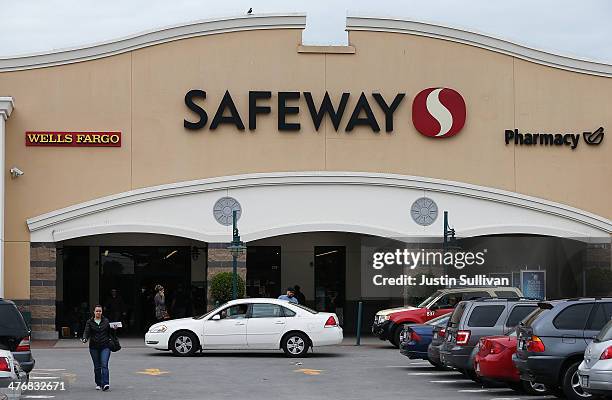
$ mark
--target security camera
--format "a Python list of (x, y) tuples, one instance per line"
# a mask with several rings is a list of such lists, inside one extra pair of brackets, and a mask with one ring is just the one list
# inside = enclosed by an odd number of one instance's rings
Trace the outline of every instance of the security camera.
[(24, 172), (20, 170), (20, 169), (16, 167), (12, 167), (10, 170), (11, 177), (13, 178), (17, 178), (25, 174), (24, 173)]

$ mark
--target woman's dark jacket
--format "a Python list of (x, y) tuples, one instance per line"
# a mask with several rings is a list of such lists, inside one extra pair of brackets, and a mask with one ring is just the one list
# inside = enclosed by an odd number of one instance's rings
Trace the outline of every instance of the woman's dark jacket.
[(109, 320), (105, 317), (103, 317), (99, 325), (95, 322), (93, 317), (86, 322), (85, 329), (83, 335), (83, 339), (89, 339), (89, 348), (95, 348), (100, 349), (109, 347), (109, 341), (111, 337), (111, 331), (110, 324)]

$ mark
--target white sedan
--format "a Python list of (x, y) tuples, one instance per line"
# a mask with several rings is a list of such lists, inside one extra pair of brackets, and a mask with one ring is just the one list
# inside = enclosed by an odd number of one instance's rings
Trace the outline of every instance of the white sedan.
[(20, 385), (21, 384), (25, 384), (27, 380), (27, 375), (21, 368), (18, 362), (14, 358), (11, 352), (0, 348), (0, 399), (19, 399), (22, 391)]
[(343, 339), (343, 330), (338, 324), (337, 314), (314, 311), (304, 306), (281, 300), (265, 298), (251, 298), (231, 301), (202, 316), (165, 321), (152, 325), (145, 335), (145, 345), (160, 350), (170, 350), (177, 356), (190, 356), (201, 350), (265, 350), (282, 349), (288, 357), (300, 357), (305, 355), (310, 347), (315, 347), (340, 344)]

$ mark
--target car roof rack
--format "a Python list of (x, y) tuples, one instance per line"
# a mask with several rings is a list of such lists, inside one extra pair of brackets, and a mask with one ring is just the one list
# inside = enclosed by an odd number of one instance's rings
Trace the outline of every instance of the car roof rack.
[(542, 299), (525, 297), (488, 297), (486, 298), (482, 297), (484, 298), (473, 299), (476, 301), (484, 301), (482, 302), (489, 301), (542, 301)]

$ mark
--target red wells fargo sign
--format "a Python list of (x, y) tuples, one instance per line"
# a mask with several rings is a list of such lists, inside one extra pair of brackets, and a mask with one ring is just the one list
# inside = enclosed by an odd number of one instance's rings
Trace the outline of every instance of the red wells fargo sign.
[(100, 132), (64, 132), (42, 131), (29, 131), (25, 133), (25, 142), (26, 146), (53, 146), (76, 147), (121, 147), (121, 132), (102, 131)]

